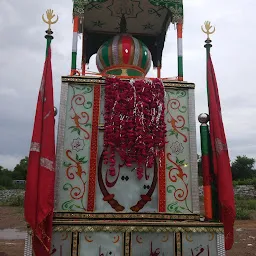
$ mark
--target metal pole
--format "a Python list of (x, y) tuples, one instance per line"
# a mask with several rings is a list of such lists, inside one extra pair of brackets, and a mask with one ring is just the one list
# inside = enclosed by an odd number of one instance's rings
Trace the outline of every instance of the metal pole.
[[(210, 165), (211, 185), (212, 208), (212, 218), (216, 220), (219, 220), (218, 203), (218, 193), (217, 188), (216, 179), (212, 166), (211, 149), (212, 147), (210, 139), (208, 139), (209, 147)], [(215, 32), (215, 27), (213, 27), (209, 21), (204, 22), (204, 27), (202, 26), (201, 28), (203, 32), (207, 35), (207, 39), (205, 41), (206, 44), (204, 46), (206, 49), (206, 76), (207, 86), (207, 90), (208, 108), (209, 106), (209, 96), (208, 89), (209, 85), (208, 80), (208, 62), (212, 45), (211, 42), (212, 42), (209, 36)]]
[(209, 116), (206, 114), (200, 114), (198, 118), (199, 122), (201, 123), (200, 130), (201, 143), (201, 147), (202, 159), (201, 157), (202, 165), (203, 183), (204, 197), (204, 201), (205, 217), (208, 221), (212, 219), (212, 199), (211, 180), (210, 159), (210, 145), (209, 128), (207, 123), (209, 120)]

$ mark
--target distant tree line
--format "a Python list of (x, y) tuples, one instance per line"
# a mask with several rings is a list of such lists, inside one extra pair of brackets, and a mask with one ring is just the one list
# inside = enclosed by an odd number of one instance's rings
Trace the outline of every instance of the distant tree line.
[(2, 189), (5, 188), (14, 188), (15, 186), (16, 185), (12, 182), (15, 180), (26, 180), (27, 171), (28, 163), (28, 157), (24, 157), (26, 158), (21, 159), (20, 163), (16, 165), (13, 171), (7, 169), (1, 166), (0, 167), (0, 186)]
[[(241, 180), (255, 179), (256, 177), (255, 160), (254, 158), (250, 158), (246, 156), (237, 156), (236, 158), (231, 164), (232, 177), (234, 181)], [(199, 176), (201, 176), (202, 178), (203, 172), (202, 167), (201, 158), (202, 157), (198, 156), (198, 168)]]
[[(253, 179), (255, 180), (256, 178), (255, 159), (247, 157), (248, 156), (237, 156), (235, 160), (231, 163), (231, 167), (233, 179), (235, 181)], [(12, 182), (15, 180), (26, 180), (27, 171), (28, 163), (28, 157), (24, 157), (26, 158), (21, 159), (20, 163), (16, 165), (13, 171), (7, 169), (1, 166), (0, 167), (0, 188), (11, 188), (15, 187), (14, 183)], [(198, 154), (198, 167), (199, 177), (202, 177), (202, 169), (201, 158)]]

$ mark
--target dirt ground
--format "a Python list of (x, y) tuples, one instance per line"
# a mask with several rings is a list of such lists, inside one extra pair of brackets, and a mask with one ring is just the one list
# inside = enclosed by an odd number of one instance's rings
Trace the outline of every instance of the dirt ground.
[[(228, 256), (256, 256), (256, 221), (254, 220), (252, 221), (236, 221), (235, 226), (235, 243), (232, 249), (225, 254)], [(18, 229), (22, 231), (26, 230), (26, 227), (23, 216), (23, 212), (20, 208), (12, 207), (0, 207), (0, 229), (14, 228)], [(23, 255), (24, 244), (24, 240), (0, 240), (0, 256), (19, 256)]]
[[(19, 207), (2, 207), (1, 205), (0, 210), (0, 230), (3, 229), (17, 229), (21, 231), (25, 231), (26, 229), (26, 224), (24, 220), (23, 209)], [(24, 249), (24, 240), (0, 240), (0, 256), (19, 256), (23, 255)]]
[(247, 221), (236, 221), (235, 226), (235, 236), (234, 240), (235, 242), (232, 249), (225, 254), (228, 256), (255, 256), (256, 254), (256, 221), (254, 220), (249, 220)]
[(0, 206), (0, 229), (6, 229), (13, 228), (18, 229), (22, 231), (25, 231), (26, 229), (26, 223), (24, 220), (24, 213), (22, 208), (20, 207), (10, 207)]

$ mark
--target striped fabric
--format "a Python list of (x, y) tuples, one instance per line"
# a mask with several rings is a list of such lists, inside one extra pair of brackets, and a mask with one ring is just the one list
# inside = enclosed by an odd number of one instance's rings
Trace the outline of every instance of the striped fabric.
[(177, 44), (178, 60), (178, 79), (179, 81), (183, 81), (183, 51), (182, 34), (182, 23), (177, 23)]
[(74, 17), (73, 31), (73, 35), (72, 50), (72, 55), (71, 66), (71, 70), (75, 71), (76, 70), (77, 54), (77, 50), (78, 36), (79, 20), (78, 16)]
[(146, 73), (149, 71), (151, 64), (152, 58), (151, 54), (146, 45), (141, 42), (135, 38), (129, 35), (125, 34), (121, 34), (116, 36), (110, 40), (106, 42), (99, 48), (96, 59), (96, 63), (99, 71), (102, 72), (106, 69), (115, 66), (120, 67), (118, 68), (132, 67), (136, 68), (137, 67), (141, 69)]

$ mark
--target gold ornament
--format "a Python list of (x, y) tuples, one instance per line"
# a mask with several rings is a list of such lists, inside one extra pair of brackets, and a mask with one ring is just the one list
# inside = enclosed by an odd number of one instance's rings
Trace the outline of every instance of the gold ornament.
[(207, 34), (207, 39), (210, 39), (209, 35), (213, 34), (214, 32), (215, 34), (215, 30), (216, 30), (214, 26), (212, 26), (210, 21), (205, 21), (204, 26), (205, 27), (201, 26), (201, 30), (206, 34)]
[(51, 25), (55, 24), (56, 22), (57, 24), (58, 18), (58, 14), (55, 21), (53, 21), (53, 20), (56, 15), (53, 13), (54, 11), (50, 9), (49, 8), (46, 12), (47, 21), (45, 18), (43, 13), (42, 18), (42, 19), (47, 25), (48, 23), (48, 30), (51, 31)]

